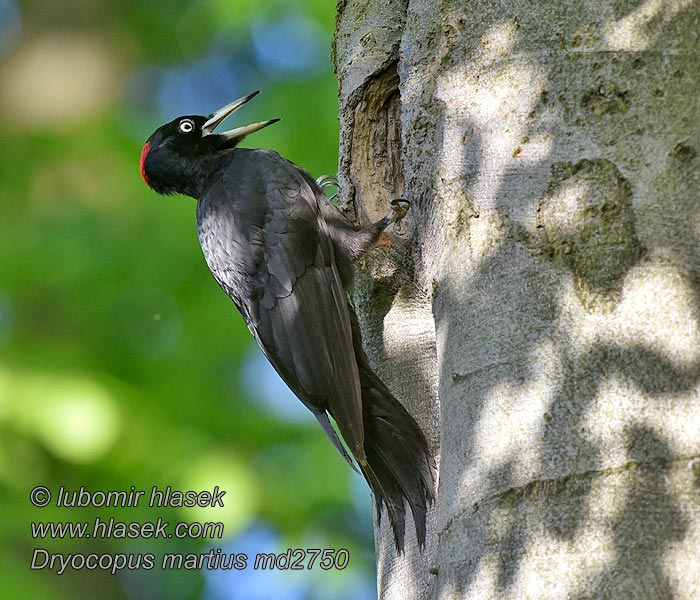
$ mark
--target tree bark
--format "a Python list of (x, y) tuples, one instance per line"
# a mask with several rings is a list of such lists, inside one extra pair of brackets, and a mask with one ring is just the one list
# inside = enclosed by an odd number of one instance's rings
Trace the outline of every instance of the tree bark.
[(362, 265), (356, 292), (367, 350), (380, 375), (422, 425), (440, 458), (439, 490), (426, 549), (421, 556), (409, 535), (406, 557), (396, 557), (385, 520), (376, 535), (379, 596), (384, 599), (471, 598), (700, 598), (700, 198), (700, 5), (687, 0), (527, 2), (436, 0), (340, 0), (334, 51), (341, 105), (341, 198), (361, 222), (384, 213), (392, 197), (405, 196), (413, 205), (403, 232), (381, 247)]

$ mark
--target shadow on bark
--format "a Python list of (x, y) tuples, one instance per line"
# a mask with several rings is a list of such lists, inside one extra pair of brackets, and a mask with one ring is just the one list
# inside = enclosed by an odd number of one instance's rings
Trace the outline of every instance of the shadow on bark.
[[(572, 542), (592, 517), (589, 505), (593, 487), (611, 484), (625, 501), (607, 529), (612, 539), (612, 557), (601, 572), (584, 574), (594, 581), (579, 598), (627, 597), (672, 598), (673, 592), (663, 558), (669, 544), (683, 541), (689, 527), (678, 498), (667, 484), (675, 461), (680, 460), (660, 433), (641, 421), (625, 431), (628, 461), (615, 474), (604, 468), (602, 451), (587, 432), (588, 413), (600, 396), (601, 386), (613, 376), (647, 398), (671, 405), (674, 395), (691, 394), (700, 384), (700, 363), (680, 367), (653, 348), (640, 343), (596, 343), (584, 353), (557, 325), (561, 309), (557, 294), (572, 276), (580, 302), (591, 314), (609, 314), (617, 308), (627, 275), (658, 250), (654, 243), (646, 250), (636, 230), (633, 192), (619, 169), (607, 159), (597, 158), (553, 165), (549, 159), (507, 171), (509, 180), (547, 179), (551, 182), (544, 197), (526, 199), (537, 204), (539, 232), (526, 229), (503, 208), (512, 203), (512, 190), (499, 189), (492, 214), (478, 214), (468, 196), (468, 189), (482, 168), (483, 142), (474, 134), (464, 144), (463, 163), (472, 169), (461, 177), (457, 190), (442, 181), (425, 180), (431, 164), (417, 166), (406, 188), (420, 189), (423, 197), (436, 197), (436, 206), (422, 205), (422, 234), (435, 240), (437, 228), (446, 227), (468, 244), (472, 219), (490, 219), (507, 233), (470, 271), (467, 286), (461, 276), (441, 281), (433, 299), (438, 328), (445, 327), (443, 353), (462, 347), (465, 331), (475, 345), (481, 341), (479, 356), (464, 356), (460, 370), (441, 373), (442, 386), (461, 386), (462, 406), (442, 406), (442, 428), (445, 434), (464, 441), (460, 455), (444, 455), (442, 472), (449, 471), (449, 478), (441, 478), (440, 494), (448, 515), (453, 497), (481, 452), (475, 445), (483, 413), (496, 388), (524, 388), (537, 378), (537, 352), (543, 342), (552, 342), (559, 359), (558, 385), (551, 394), (539, 428), (541, 465), (528, 484), (517, 481), (514, 459), (508, 458), (481, 476), (486, 483), (477, 501), (446, 523), (439, 537), (450, 538), (450, 556), (439, 553), (448, 566), (444, 575), (457, 593), (466, 595), (486, 558), (494, 560), (498, 591), (514, 595), (522, 561), (534, 535)], [(653, 255), (653, 260), (668, 261), (685, 267), (695, 299), (694, 311), (700, 314), (700, 248), (673, 240), (694, 240), (688, 228), (700, 219), (700, 205), (683, 201), (689, 193), (675, 185), (679, 195), (671, 194), (665, 178), (656, 183), (654, 203), (683, 202), (682, 217), (664, 224), (672, 255)], [(635, 101), (625, 91), (608, 89), (601, 83), (572, 111), (589, 120), (626, 109), (620, 103)], [(557, 218), (567, 207), (558, 192), (584, 178), (584, 193), (575, 209), (582, 215), (573, 229), (558, 229)], [(669, 158), (685, 175), (682, 180), (697, 173), (697, 152), (691, 144), (680, 141)], [(431, 224), (432, 215), (449, 208), (446, 192), (458, 198), (463, 211), (453, 223)], [(649, 24), (649, 35), (661, 37), (674, 29), (674, 22), (654, 20), (656, 30)], [(439, 111), (433, 122), (440, 125), (434, 135), (443, 139), (444, 111)], [(554, 141), (549, 156), (559, 156), (566, 141)], [(440, 315), (450, 315), (459, 326), (439, 322)], [(463, 131), (480, 131), (475, 123), (462, 123)], [(425, 98), (435, 97), (435, 88), (422, 90)], [(467, 55), (450, 61), (469, 64)], [(480, 33), (470, 29), (469, 35), (479, 40)], [(469, 538), (480, 540), (480, 545), (469, 544)]]

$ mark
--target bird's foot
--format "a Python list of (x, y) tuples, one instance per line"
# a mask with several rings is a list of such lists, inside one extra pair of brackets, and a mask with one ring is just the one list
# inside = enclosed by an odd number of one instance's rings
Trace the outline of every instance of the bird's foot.
[(391, 201), (391, 222), (396, 223), (400, 221), (404, 218), (408, 211), (410, 207), (410, 203), (405, 199), (401, 198), (397, 198)]
[(407, 233), (401, 226), (401, 222), (406, 215), (410, 207), (410, 203), (404, 198), (398, 198), (391, 201), (390, 221), (394, 224), (393, 233), (398, 236), (403, 236)]
[(336, 176), (328, 174), (329, 175), (322, 175), (316, 179), (316, 183), (323, 189), (327, 187), (333, 186), (334, 187), (338, 187), (338, 181)]
[[(332, 202), (336, 199), (338, 195), (338, 191), (339, 187), (337, 177), (334, 175), (322, 175), (316, 179), (316, 182)], [(336, 188), (336, 192), (331, 194), (326, 192), (326, 188), (332, 188)]]

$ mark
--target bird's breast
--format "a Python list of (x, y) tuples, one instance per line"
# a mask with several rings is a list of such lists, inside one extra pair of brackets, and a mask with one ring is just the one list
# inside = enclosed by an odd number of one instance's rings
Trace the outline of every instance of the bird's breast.
[(204, 201), (198, 202), (197, 213), (197, 228), (199, 240), (207, 265), (218, 283), (240, 308), (241, 303), (254, 294), (253, 284), (262, 249), (255, 242), (257, 225), (236, 212), (231, 203)]

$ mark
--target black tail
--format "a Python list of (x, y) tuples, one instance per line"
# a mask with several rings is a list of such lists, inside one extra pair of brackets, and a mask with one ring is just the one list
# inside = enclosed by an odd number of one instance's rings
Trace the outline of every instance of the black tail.
[(362, 345), (358, 321), (353, 309), (349, 307), (353, 333), (354, 348), (360, 379), (362, 395), (364, 435), (364, 447), (368, 463), (359, 465), (374, 494), (379, 519), (383, 502), (386, 506), (398, 552), (403, 553), (405, 526), (405, 503), (407, 502), (412, 512), (418, 542), (421, 549), (425, 546), (427, 506), (435, 499), (436, 465), (428, 447), (427, 440), (415, 420), (390, 392), (386, 386), (372, 370)]

